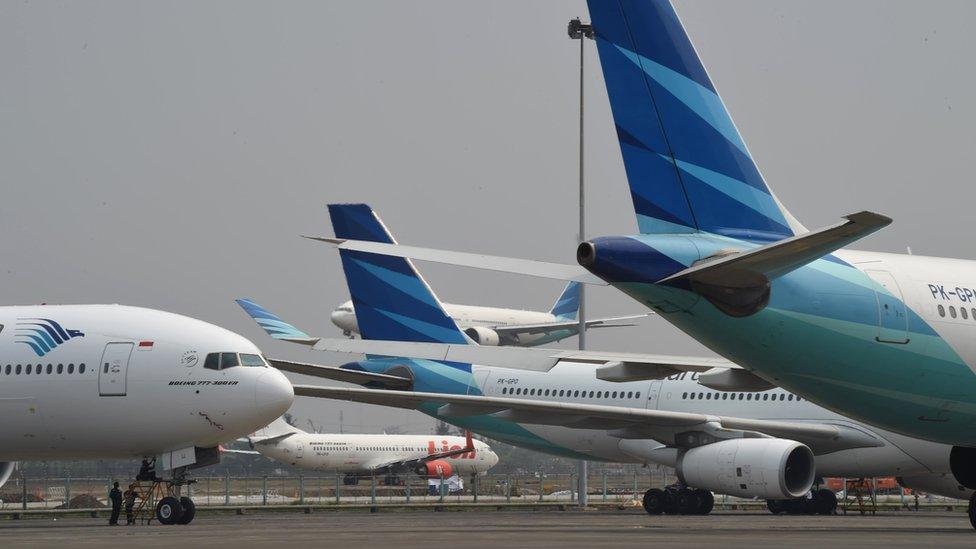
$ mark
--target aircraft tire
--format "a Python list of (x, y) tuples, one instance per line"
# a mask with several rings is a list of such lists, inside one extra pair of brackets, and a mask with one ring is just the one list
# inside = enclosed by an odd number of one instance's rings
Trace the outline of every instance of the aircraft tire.
[(714, 507), (714, 495), (708, 490), (699, 489), (694, 491), (698, 501), (698, 506), (694, 513), (698, 515), (709, 515)]
[(696, 514), (701, 504), (698, 496), (695, 491), (687, 488), (683, 488), (678, 491), (674, 501), (678, 514), (685, 515)]
[(669, 507), (667, 494), (663, 491), (659, 489), (649, 489), (645, 494), (643, 498), (643, 506), (646, 512), (650, 515), (659, 515), (665, 512), (668, 507)]
[(971, 497), (969, 501), (968, 512), (969, 519), (973, 528), (976, 529), (976, 492)]
[(810, 506), (815, 514), (824, 515), (832, 515), (834, 514), (838, 504), (836, 496), (833, 492), (827, 489), (820, 489), (815, 492)]
[(780, 500), (768, 499), (767, 498), (766, 502), (768, 510), (773, 514), (776, 515), (782, 514), (786, 512), (786, 510)]
[(156, 517), (160, 524), (169, 525), (178, 523), (182, 514), (182, 507), (179, 500), (174, 497), (168, 496), (161, 499), (156, 506)]
[(191, 523), (195, 516), (195, 503), (188, 497), (180, 497), (181, 513), (180, 517), (177, 522), (178, 524), (185, 525)]

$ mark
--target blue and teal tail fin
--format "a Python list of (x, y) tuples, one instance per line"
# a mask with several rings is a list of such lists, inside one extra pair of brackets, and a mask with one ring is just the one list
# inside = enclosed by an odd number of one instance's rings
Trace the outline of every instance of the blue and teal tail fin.
[(777, 200), (765, 182), (669, 1), (665, 0), (587, 0), (640, 233), (686, 233), (699, 231), (758, 241), (776, 240), (791, 236), (804, 229)]
[[(451, 317), (446, 314), (440, 302), (408, 259), (340, 249), (340, 256), (356, 314), (361, 335), (364, 339), (465, 344), (470, 342)], [(364, 204), (330, 204), (328, 208), (336, 238), (389, 243), (395, 243), (393, 237), (370, 207)]]
[(577, 282), (569, 282), (557, 299), (550, 311), (551, 314), (562, 319), (575, 319), (578, 317), (580, 302), (581, 284)]
[(243, 298), (235, 300), (250, 317), (273, 338), (281, 340), (306, 344), (313, 344), (317, 340), (282, 319), (250, 299)]

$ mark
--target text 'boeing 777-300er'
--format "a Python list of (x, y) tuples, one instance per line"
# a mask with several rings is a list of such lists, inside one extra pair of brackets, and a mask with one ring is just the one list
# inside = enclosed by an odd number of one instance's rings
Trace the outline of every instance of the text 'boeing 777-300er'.
[(282, 373), (268, 366), (255, 344), (230, 331), (202, 321), (156, 310), (116, 305), (45, 305), (0, 307), (0, 463), (0, 484), (8, 478), (17, 460), (39, 460), (155, 458), (157, 467), (172, 472), (169, 497), (161, 498), (156, 513), (162, 524), (187, 523), (193, 519), (193, 501), (179, 494), (187, 469), (219, 462), (219, 444), (237, 439), (271, 422), (289, 408), (293, 400), (292, 386)]
[[(366, 341), (351, 341), (345, 350), (363, 349), (375, 356), (337, 368), (274, 360), (270, 363), (288, 371), (361, 384), (368, 389), (295, 386), (296, 394), (411, 408), (502, 441), (558, 455), (614, 462), (657, 463), (675, 467), (684, 484), (666, 491), (650, 490), (643, 499), (648, 512), (708, 513), (712, 500), (711, 492), (770, 499), (771, 509), (791, 508), (830, 513), (837, 503), (831, 491), (821, 488), (811, 491), (817, 477), (901, 476), (903, 484), (953, 496), (970, 496), (948, 473), (951, 447), (875, 429), (835, 414), (757, 378), (737, 379), (724, 360), (612, 353), (481, 347), (470, 341), (447, 314), (409, 260), (363, 252), (339, 251)], [(330, 212), (337, 237), (383, 241), (383, 228), (375, 214), (365, 205), (330, 205)], [(344, 350), (307, 335), (250, 301), (241, 305), (274, 338), (313, 345), (315, 349)], [(448, 355), (428, 355), (426, 360), (392, 356), (436, 344), (448, 344)], [(483, 349), (507, 362), (508, 366), (482, 366), (463, 355)], [(673, 374), (654, 380), (640, 379), (643, 367)], [(679, 363), (698, 372), (678, 373), (668, 365)], [(810, 494), (809, 501), (798, 506), (795, 499), (785, 505), (780, 501)]]
[[(837, 225), (809, 232), (789, 213), (766, 184), (668, 0), (590, 0), (589, 9), (640, 234), (595, 238), (579, 245), (576, 259), (582, 267), (375, 243), (325, 239), (347, 251), (361, 250), (596, 284), (609, 284), (649, 307), (706, 346), (750, 372), (846, 416), (902, 434), (953, 445), (951, 469), (960, 484), (976, 489), (976, 288), (976, 261), (848, 250), (847, 245), (888, 225), (892, 219), (868, 211), (853, 214)], [(655, 369), (631, 365), (634, 375), (655, 376)]]

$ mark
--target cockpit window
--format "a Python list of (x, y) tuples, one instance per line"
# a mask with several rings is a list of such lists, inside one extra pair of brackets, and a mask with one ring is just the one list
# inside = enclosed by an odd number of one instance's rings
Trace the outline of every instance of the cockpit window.
[(241, 364), (246, 367), (262, 367), (267, 365), (264, 360), (260, 355), (252, 354), (245, 354), (241, 353), (240, 356)]
[(240, 364), (237, 353), (226, 353), (221, 353), (220, 368), (222, 370), (234, 367), (241, 365)]
[(219, 361), (220, 353), (209, 353), (206, 357), (204, 364), (204, 369), (219, 370)]

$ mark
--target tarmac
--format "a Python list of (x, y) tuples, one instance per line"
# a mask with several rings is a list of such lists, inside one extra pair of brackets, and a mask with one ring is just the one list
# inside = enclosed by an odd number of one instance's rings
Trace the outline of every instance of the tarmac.
[(425, 548), (445, 546), (524, 548), (555, 547), (565, 548), (624, 547), (824, 547), (882, 546), (889, 547), (972, 547), (976, 542), (976, 530), (972, 529), (964, 512), (887, 512), (872, 516), (774, 516), (768, 513), (716, 512), (709, 516), (649, 516), (638, 510), (601, 510), (583, 511), (575, 510), (502, 510), (365, 512), (337, 511), (307, 514), (275, 512), (200, 515), (189, 526), (108, 526), (103, 518), (36, 518), (0, 521), (0, 538), (4, 547), (107, 547), (122, 544), (126, 547), (183, 547), (233, 548), (330, 546), (334, 547)]

